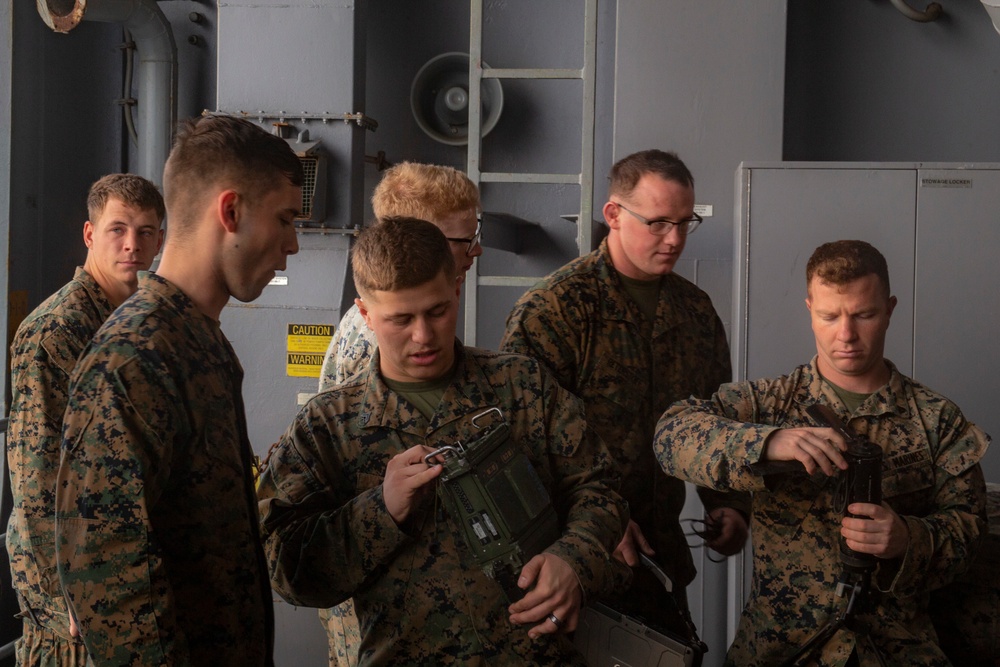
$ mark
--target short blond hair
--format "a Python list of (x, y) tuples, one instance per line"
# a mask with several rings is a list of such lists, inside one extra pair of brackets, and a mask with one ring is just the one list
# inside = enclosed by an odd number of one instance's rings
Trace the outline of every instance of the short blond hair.
[(451, 167), (410, 162), (402, 162), (388, 169), (373, 192), (372, 201), (374, 216), (379, 219), (406, 217), (420, 219), (435, 223), (450, 214), (472, 210), (479, 211), (480, 199), (477, 187), (463, 172)]

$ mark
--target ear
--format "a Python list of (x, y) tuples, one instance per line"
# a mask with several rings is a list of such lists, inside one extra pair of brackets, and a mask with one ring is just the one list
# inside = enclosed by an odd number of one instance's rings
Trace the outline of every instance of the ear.
[(811, 297), (807, 297), (804, 301), (806, 305), (808, 311), (811, 313)]
[(604, 205), (602, 210), (605, 220), (610, 228), (617, 230), (620, 226), (620, 222), (619, 217), (621, 209), (613, 202), (609, 200)]
[(158, 229), (158, 237), (156, 253), (153, 254), (158, 254), (162, 249), (164, 238), (165, 232), (163, 228)]
[(83, 238), (85, 245), (88, 249), (92, 247), (93, 243), (93, 238), (95, 227), (91, 221), (87, 220), (84, 224), (83, 229)]
[(889, 298), (888, 305), (887, 316), (891, 317), (893, 311), (897, 304), (897, 299), (894, 295)]
[(240, 201), (240, 196), (236, 191), (226, 189), (219, 193), (216, 199), (217, 216), (219, 221), (227, 232), (234, 233), (237, 231), (238, 223), (238, 212)]
[(354, 303), (358, 308), (361, 315), (364, 319), (369, 328), (371, 328), (370, 321), (370, 317), (369, 312), (363, 300), (359, 297), (360, 298), (355, 298)]

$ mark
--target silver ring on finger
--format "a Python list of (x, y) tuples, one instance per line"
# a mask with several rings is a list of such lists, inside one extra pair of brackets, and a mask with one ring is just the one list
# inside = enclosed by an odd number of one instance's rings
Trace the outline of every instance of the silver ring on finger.
[(557, 628), (561, 628), (562, 623), (558, 617), (554, 614), (550, 613), (546, 619), (552, 622)]

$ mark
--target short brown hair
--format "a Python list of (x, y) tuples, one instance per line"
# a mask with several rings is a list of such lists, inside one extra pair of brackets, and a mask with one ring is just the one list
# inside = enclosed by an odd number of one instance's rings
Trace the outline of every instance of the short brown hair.
[(423, 219), (433, 223), (452, 213), (480, 209), (480, 199), (478, 190), (473, 182), (462, 172), (452, 167), (406, 162), (402, 162), (388, 169), (374, 191), (372, 198), (373, 212), (377, 218), (404, 217)]
[(841, 286), (872, 274), (876, 275), (881, 282), (886, 296), (890, 295), (890, 284), (886, 259), (879, 251), (867, 242), (859, 240), (841, 240), (823, 244), (814, 251), (807, 264), (806, 270), (807, 290), (814, 277), (827, 284)]
[(186, 121), (178, 132), (164, 170), (164, 195), (174, 231), (190, 229), (201, 207), (204, 195), (213, 187), (222, 183), (240, 188), (244, 199), (254, 201), (279, 187), (281, 177), (287, 179), (292, 185), (301, 186), (304, 180), (301, 162), (284, 139), (271, 134), (246, 119), (220, 114), (209, 114)]
[(137, 175), (125, 173), (117, 173), (103, 176), (91, 185), (87, 199), (88, 216), (91, 222), (95, 224), (100, 217), (108, 203), (109, 199), (114, 198), (129, 206), (145, 211), (151, 211), (156, 214), (158, 221), (162, 222), (165, 215), (164, 200), (156, 185), (150, 181)]
[(394, 291), (420, 286), (434, 279), (443, 272), (450, 277), (456, 272), (454, 258), (447, 240), (442, 232), (434, 224), (416, 218), (396, 217), (383, 220), (361, 232), (351, 252), (351, 261), (355, 284), (362, 297), (376, 291)]
[(695, 187), (692, 174), (686, 166), (674, 152), (668, 152), (656, 149), (651, 149), (634, 153), (621, 159), (613, 165), (609, 174), (609, 195), (629, 196), (643, 175), (653, 173), (667, 181), (676, 182), (691, 188)]

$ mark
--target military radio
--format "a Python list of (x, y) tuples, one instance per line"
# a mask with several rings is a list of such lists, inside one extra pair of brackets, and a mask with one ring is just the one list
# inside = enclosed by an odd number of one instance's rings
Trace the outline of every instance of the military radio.
[[(817, 421), (837, 431), (845, 439), (847, 448), (843, 455), (849, 467), (840, 475), (834, 501), (836, 507), (843, 515), (858, 518), (869, 518), (851, 514), (846, 510), (851, 503), (867, 503), (880, 505), (882, 501), (881, 485), (882, 479), (882, 449), (868, 440), (852, 433), (828, 407), (821, 404), (816, 404), (808, 407), (807, 412)], [(874, 555), (857, 552), (847, 546), (845, 538), (840, 536), (840, 557), (845, 566), (854, 569), (875, 569), (878, 560)]]
[[(423, 458), (430, 466), (440, 462), (444, 469), (438, 479), (438, 493), (448, 513), (461, 529), (465, 543), (474, 559), (487, 575), (498, 582), (513, 603), (525, 593), (515, 585), (522, 566), (559, 538), (558, 519), (546, 489), (528, 458), (511, 436), (509, 427), (498, 408), (492, 408), (473, 417), (472, 422), (479, 431), (473, 441), (440, 447)], [(478, 423), (491, 413), (495, 413), (501, 420), (481, 428)]]

